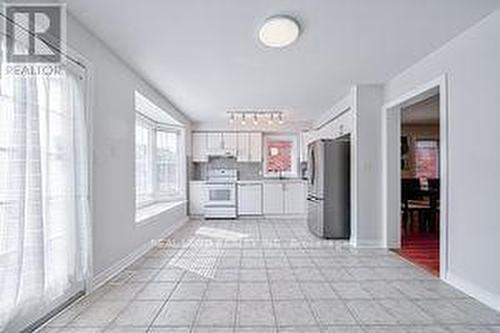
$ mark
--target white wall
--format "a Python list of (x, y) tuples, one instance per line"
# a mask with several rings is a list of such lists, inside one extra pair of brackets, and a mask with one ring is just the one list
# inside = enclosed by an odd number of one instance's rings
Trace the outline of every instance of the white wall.
[(355, 164), (357, 195), (356, 199), (357, 203), (357, 234), (356, 245), (362, 247), (379, 247), (383, 246), (383, 226), (381, 217), (382, 207), (382, 202), (381, 198), (382, 188), (381, 176), (382, 172), (382, 154), (381, 143), (375, 138), (381, 138), (382, 124), (380, 120), (380, 114), (383, 102), (383, 85), (358, 85), (356, 89), (355, 138)]
[(373, 139), (381, 136), (380, 112), (383, 99), (383, 85), (358, 85), (353, 87), (349, 93), (329, 110), (315, 123), (315, 127), (306, 136), (309, 142), (319, 139), (332, 139), (351, 132), (351, 200), (352, 204), (351, 217), (351, 242), (354, 246), (365, 247), (381, 247), (383, 243), (381, 212), (381, 196), (374, 194), (382, 192), (380, 177), (382, 164), (380, 143)]
[(497, 174), (500, 169), (500, 155), (498, 145), (500, 141), (500, 51), (500, 11), (496, 11), (482, 21), (388, 82), (385, 87), (385, 101), (388, 102), (444, 74), (448, 76), (449, 110), (449, 215), (449, 268), (448, 281), (492, 306), (500, 310), (500, 266), (495, 255), (500, 251), (499, 241), (500, 237), (499, 207), (500, 201), (500, 179)]
[(143, 248), (144, 244), (160, 236), (171, 227), (186, 218), (186, 204), (170, 213), (161, 215), (155, 220), (144, 225), (136, 225), (135, 221), (134, 156), (134, 90), (138, 90), (162, 108), (169, 111), (173, 117), (189, 126), (189, 121), (165, 99), (135, 73), (100, 41), (90, 33), (71, 16), (68, 16), (68, 44), (92, 63), (92, 101), (91, 110), (93, 133), (93, 171), (92, 175), (93, 181), (92, 201), (93, 211), (93, 264), (94, 276), (100, 275), (118, 262), (138, 249)]

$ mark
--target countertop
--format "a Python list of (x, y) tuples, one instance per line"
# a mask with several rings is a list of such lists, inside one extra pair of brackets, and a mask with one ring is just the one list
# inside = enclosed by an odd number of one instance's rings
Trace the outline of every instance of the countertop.
[[(264, 178), (266, 179), (250, 180), (239, 180), (238, 179), (237, 184), (252, 184), (273, 183), (284, 183), (282, 182), (290, 183), (303, 182), (307, 181), (305, 179), (297, 178), (284, 178), (280, 179), (276, 178)], [(191, 180), (190, 183), (204, 183), (207, 181), (203, 180)]]
[(264, 178), (266, 179), (256, 180), (238, 180), (238, 184), (252, 184), (271, 183), (284, 183), (282, 182), (288, 183), (305, 182), (305, 180), (300, 178), (284, 178), (280, 179), (276, 178)]

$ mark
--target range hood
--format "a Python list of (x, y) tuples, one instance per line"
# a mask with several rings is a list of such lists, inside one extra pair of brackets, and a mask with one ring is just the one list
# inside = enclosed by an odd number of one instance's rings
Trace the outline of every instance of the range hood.
[(216, 150), (208, 151), (207, 154), (208, 157), (235, 157), (237, 156), (237, 152), (236, 149), (219, 149), (221, 150)]

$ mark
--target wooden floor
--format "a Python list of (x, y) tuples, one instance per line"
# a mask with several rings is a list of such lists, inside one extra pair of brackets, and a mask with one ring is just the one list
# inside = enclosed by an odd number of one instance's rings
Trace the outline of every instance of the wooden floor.
[(424, 268), (436, 276), (439, 276), (439, 230), (431, 231), (419, 231), (416, 225), (413, 229), (406, 233), (402, 240), (401, 249), (395, 251), (406, 259)]

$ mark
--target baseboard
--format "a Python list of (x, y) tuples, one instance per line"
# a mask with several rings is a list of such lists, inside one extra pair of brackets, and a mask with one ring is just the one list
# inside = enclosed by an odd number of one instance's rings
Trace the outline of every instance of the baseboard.
[(500, 295), (496, 295), (480, 287), (475, 284), (461, 278), (457, 276), (452, 273), (448, 272), (447, 277), (444, 281), (463, 292), (471, 297), (492, 308), (496, 310), (496, 311), (500, 311)]
[[(294, 214), (296, 215), (288, 214), (269, 214), (265, 215), (262, 214), (258, 215), (240, 215), (235, 219), (240, 220), (245, 220), (266, 219), (291, 219), (289, 218), (298, 219), (307, 219), (307, 214)], [(204, 220), (204, 215), (199, 215), (195, 214), (190, 216), (191, 219)]]
[(401, 248), (401, 245), (397, 242), (387, 242), (385, 246), (383, 246), (389, 249), (397, 249)]
[(353, 246), (359, 248), (386, 248), (385, 244), (381, 241), (377, 240), (361, 240), (357, 239), (359, 240), (353, 240), (349, 243)]
[(92, 292), (100, 287), (133, 263), (137, 260), (143, 256), (155, 246), (162, 240), (166, 238), (186, 223), (190, 219), (186, 217), (181, 220), (167, 229), (160, 235), (149, 241), (143, 244), (131, 253), (119, 260), (103, 271), (99, 273), (92, 277), (91, 282), (89, 286), (87, 286), (87, 293)]
[(295, 220), (298, 219), (307, 219), (307, 214), (266, 214), (261, 216), (262, 217), (265, 219), (291, 219), (291, 218)]

